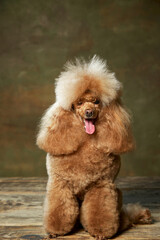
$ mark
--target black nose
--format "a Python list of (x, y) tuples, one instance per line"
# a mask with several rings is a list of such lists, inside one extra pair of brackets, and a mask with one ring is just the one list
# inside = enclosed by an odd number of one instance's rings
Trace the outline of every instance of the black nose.
[(85, 112), (86, 117), (89, 118), (93, 117), (93, 111), (89, 109), (88, 108)]

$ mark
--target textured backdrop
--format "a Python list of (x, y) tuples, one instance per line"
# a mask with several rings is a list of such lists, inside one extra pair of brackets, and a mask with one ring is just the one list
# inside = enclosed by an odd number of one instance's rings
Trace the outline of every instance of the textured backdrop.
[(54, 78), (58, 76), (64, 63), (68, 60), (80, 56), (87, 58), (96, 54), (106, 59), (111, 70), (115, 72), (117, 77), (124, 85), (124, 102), (133, 114), (133, 129), (137, 145), (136, 151), (123, 157), (121, 175), (160, 175), (160, 130), (159, 126), (160, 98), (160, 46), (160, 0), (154, 0), (64, 0), (13, 0), (0, 0), (0, 6), (0, 128), (0, 176), (42, 176), (46, 174), (45, 165), (45, 154), (35, 146), (35, 139), (38, 123), (43, 112), (54, 100)]

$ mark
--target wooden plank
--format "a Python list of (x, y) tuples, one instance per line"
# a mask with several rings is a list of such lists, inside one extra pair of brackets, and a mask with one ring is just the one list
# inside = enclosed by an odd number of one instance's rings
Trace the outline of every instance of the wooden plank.
[[(12, 192), (11, 194), (5, 194), (1, 193), (0, 196), (0, 217), (1, 221), (0, 225), (3, 226), (24, 226), (28, 225), (37, 226), (41, 226), (42, 224), (43, 203), (44, 199), (44, 194), (38, 193), (40, 194), (34, 193), (16, 194)], [(150, 191), (140, 190), (124, 191), (123, 194), (124, 202), (125, 204), (130, 203), (134, 203), (139, 202), (144, 206), (150, 208), (152, 212), (156, 213), (156, 209), (160, 209), (160, 191), (154, 190), (156, 189), (151, 189)]]
[[(47, 239), (47, 236), (44, 231), (43, 227), (24, 226), (23, 228), (18, 226), (16, 227), (10, 227), (4, 226), (6, 227), (0, 227), (0, 239), (16, 239), (14, 240), (23, 239), (32, 239), (36, 240), (41, 239)], [(111, 239), (126, 240), (159, 240), (160, 238), (160, 223), (158, 222), (153, 223), (155, 224), (147, 225), (136, 225), (136, 226), (132, 228), (113, 238)], [(66, 239), (77, 240), (84, 239), (93, 240), (94, 238), (89, 235), (89, 234), (82, 230), (78, 230), (76, 233), (72, 233), (68, 235), (61, 237), (61, 236), (56, 239)]]
[(0, 194), (0, 217), (1, 221), (0, 225), (3, 226), (24, 226), (28, 225), (37, 226), (42, 226), (43, 203), (44, 199), (44, 194), (31, 193), (29, 194), (16, 194), (11, 193), (10, 195)]
[[(47, 178), (39, 178), (31, 177), (29, 178), (0, 178), (0, 192), (9, 192), (14, 191), (19, 192), (23, 192), (27, 191), (28, 192), (32, 191), (37, 192), (41, 191), (45, 192), (46, 185), (47, 181)], [(151, 178), (145, 177), (126, 177), (124, 178), (117, 178), (116, 183), (119, 188), (124, 189), (131, 189), (129, 190), (136, 188), (136, 189), (141, 188), (145, 189), (154, 188), (160, 188), (160, 177), (149, 177)]]
[[(47, 179), (45, 178), (0, 178), (0, 239), (42, 239), (46, 239), (46, 237), (42, 224), (43, 203), (45, 194), (46, 183)], [(131, 177), (127, 178), (121, 178), (117, 180), (117, 184), (123, 191), (124, 199), (124, 203), (130, 203), (139, 202), (145, 206), (150, 208), (154, 219), (154, 224), (148, 225), (139, 225), (125, 232), (120, 235), (115, 237), (114, 239), (125, 240), (140, 240), (145, 239), (152, 240), (156, 240), (160, 239), (160, 177), (147, 178), (145, 177)], [(58, 239), (70, 239), (74, 240), (85, 239), (93, 239), (89, 234), (85, 232), (82, 229), (63, 237), (59, 237)]]
[(0, 193), (3, 192), (5, 192), (7, 195), (7, 192), (14, 192), (18, 193), (27, 192), (29, 193), (32, 192), (36, 193), (41, 192), (45, 192), (47, 180), (47, 178), (0, 178)]
[(159, 176), (149, 177), (140, 177), (137, 176), (133, 177), (121, 177), (123, 178), (118, 177), (116, 180), (116, 184), (117, 184), (119, 188), (124, 189), (130, 189), (130, 190), (135, 188), (136, 189), (142, 188), (145, 189), (153, 188), (157, 189), (158, 188), (159, 190), (160, 186), (160, 178)]

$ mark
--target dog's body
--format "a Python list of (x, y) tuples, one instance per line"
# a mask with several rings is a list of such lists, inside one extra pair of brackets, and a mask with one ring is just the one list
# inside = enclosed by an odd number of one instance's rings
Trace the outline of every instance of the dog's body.
[(72, 230), (79, 215), (82, 224), (89, 233), (99, 239), (108, 238), (136, 223), (150, 223), (150, 214), (148, 210), (143, 208), (138, 205), (134, 206), (128, 206), (125, 210), (122, 206), (122, 198), (120, 190), (116, 188), (114, 181), (120, 169), (120, 154), (132, 150), (134, 146), (130, 126), (130, 119), (120, 100), (121, 90), (121, 85), (113, 74), (109, 73), (105, 63), (95, 56), (89, 63), (81, 62), (75, 64), (69, 64), (66, 70), (60, 76), (57, 81), (56, 92), (57, 99), (55, 104), (51, 106), (42, 119), (41, 128), (37, 140), (38, 146), (47, 152), (47, 168), (49, 177), (45, 204), (44, 219), (44, 223), (46, 231), (53, 236), (66, 234)]

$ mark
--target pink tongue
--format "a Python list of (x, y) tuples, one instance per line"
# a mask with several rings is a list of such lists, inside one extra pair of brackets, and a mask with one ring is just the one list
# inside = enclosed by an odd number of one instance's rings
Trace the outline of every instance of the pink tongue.
[(93, 134), (95, 131), (95, 127), (92, 121), (93, 120), (89, 120), (85, 119), (85, 129), (86, 133), (91, 134)]

